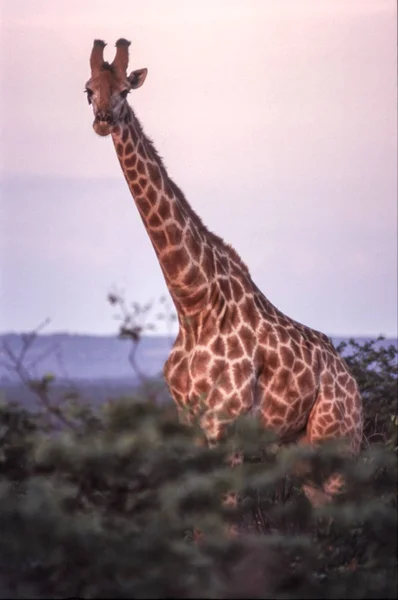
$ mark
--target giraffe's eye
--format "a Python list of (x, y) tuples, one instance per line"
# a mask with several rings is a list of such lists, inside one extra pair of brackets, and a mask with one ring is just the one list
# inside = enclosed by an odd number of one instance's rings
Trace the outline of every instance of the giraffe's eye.
[(89, 104), (91, 104), (91, 98), (93, 94), (93, 91), (91, 89), (87, 88), (86, 87), (85, 92), (87, 95), (87, 99)]
[(124, 99), (126, 98), (130, 90), (128, 89), (126, 89), (120, 92), (120, 96)]

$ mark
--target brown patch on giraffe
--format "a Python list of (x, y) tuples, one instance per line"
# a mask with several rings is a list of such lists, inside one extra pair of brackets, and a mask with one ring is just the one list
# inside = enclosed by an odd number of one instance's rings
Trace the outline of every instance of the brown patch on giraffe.
[(274, 332), (270, 332), (267, 339), (267, 344), (270, 348), (275, 349), (277, 349), (278, 345), (278, 339), (275, 333)]
[(254, 301), (253, 297), (246, 297), (246, 299), (239, 305), (239, 309), (241, 314), (242, 319), (244, 322), (250, 324), (255, 330), (259, 326), (261, 319)]
[(328, 402), (323, 402), (321, 408), (322, 414), (326, 414), (330, 412), (332, 409), (332, 401), (326, 401)]
[(214, 280), (210, 285), (210, 300), (213, 307), (215, 308), (216, 316), (220, 313), (220, 306), (219, 308), (220, 296), (221, 296), (219, 288), (216, 282)]
[(131, 181), (135, 180), (138, 176), (136, 171), (134, 169), (130, 169), (126, 171), (128, 172), (127, 173), (128, 177)]
[(235, 300), (238, 304), (243, 297), (244, 297), (245, 293), (243, 288), (239, 281), (234, 277), (231, 277), (230, 283), (231, 281), (232, 295), (234, 300)]
[(121, 133), (121, 129), (119, 125), (115, 125), (113, 128), (112, 133), (115, 136), (119, 136)]
[(288, 388), (290, 381), (291, 376), (291, 372), (286, 368), (282, 367), (277, 373), (274, 381), (272, 386), (272, 390), (277, 394), (282, 394)]
[[(184, 247), (178, 249), (172, 249), (168, 251), (162, 259), (162, 264), (165, 269), (168, 276), (173, 278), (177, 275), (180, 270), (184, 270), (189, 264), (189, 257)], [(167, 246), (167, 239), (164, 232), (162, 232), (164, 240), (163, 248)]]
[(342, 387), (340, 385), (337, 380), (336, 380), (334, 384), (334, 396), (337, 398), (344, 396), (344, 391)]
[(339, 431), (339, 427), (340, 429), (339, 423), (338, 423), (335, 422), (330, 425), (324, 430), (324, 435), (329, 436), (335, 436)]
[(239, 362), (232, 365), (232, 369), (234, 380), (236, 387), (241, 388), (243, 385), (249, 378), (253, 373), (253, 367), (251, 361), (247, 359), (243, 359), (243, 360)]
[[(167, 245), (167, 239), (163, 230), (152, 230), (150, 234), (151, 239), (155, 245), (157, 250), (159, 252), (164, 249)], [(167, 258), (167, 254), (166, 257), (163, 258), (162, 263), (164, 267), (165, 265), (165, 259)]]
[(117, 143), (116, 148), (117, 154), (123, 157), (124, 147), (122, 143)]
[(209, 390), (209, 383), (207, 379), (206, 378), (202, 378), (195, 382), (194, 387), (196, 393), (202, 396), (208, 394)]
[(146, 174), (145, 164), (142, 160), (138, 159), (136, 168), (137, 168), (138, 173), (142, 175)]
[(141, 188), (137, 183), (133, 182), (134, 183), (130, 183), (130, 189), (132, 190), (133, 194), (135, 197), (140, 196), (142, 192), (141, 189)]
[(269, 369), (273, 371), (280, 365), (280, 360), (278, 355), (277, 352), (272, 351), (268, 351), (266, 357), (266, 363)]
[(158, 214), (155, 213), (151, 215), (152, 216), (148, 219), (148, 223), (150, 227), (159, 227), (161, 224), (162, 226), (162, 221), (159, 217)]
[(266, 412), (271, 415), (275, 415), (281, 417), (285, 419), (288, 411), (288, 406), (281, 401), (278, 397), (271, 393), (269, 393), (267, 397), (267, 405), (265, 408)]
[(210, 371), (210, 376), (212, 381), (215, 385), (224, 375), (224, 374), (228, 372), (227, 369), (228, 366), (226, 361), (224, 360), (218, 359), (217, 361), (216, 359)]
[(264, 321), (263, 321), (260, 326), (256, 331), (256, 336), (260, 344), (265, 347), (267, 344), (268, 334), (269, 336), (270, 331), (272, 331), (272, 327), (268, 322)]
[(327, 427), (329, 424), (329, 419), (326, 414), (321, 416), (317, 418), (316, 425), (314, 425), (315, 430), (317, 427), (319, 430), (319, 426), (323, 428)]
[(150, 202), (153, 204), (156, 202), (157, 197), (157, 193), (154, 188), (150, 185), (149, 185), (146, 195)]
[(213, 274), (213, 258), (211, 249), (205, 246), (201, 260), (201, 266), (203, 270), (206, 274), (209, 279)]
[(238, 414), (240, 410), (241, 406), (239, 401), (235, 398), (230, 398), (225, 405), (226, 410), (229, 414), (234, 416)]
[(296, 380), (299, 387), (301, 393), (307, 393), (313, 390), (314, 388), (314, 380), (312, 372), (307, 368), (301, 373), (297, 376)]
[(224, 276), (226, 275), (226, 271), (224, 267), (222, 259), (219, 256), (215, 255), (214, 259), (215, 269), (215, 274), (219, 276)]
[(181, 283), (185, 286), (189, 287), (193, 285), (201, 285), (205, 283), (205, 279), (201, 271), (197, 267), (196, 265), (191, 265), (189, 269), (182, 275), (181, 279)]
[(300, 358), (295, 357), (294, 370), (295, 375), (296, 377), (308, 368)]
[(227, 305), (227, 302), (224, 297), (220, 291), (218, 298), (219, 299), (218, 306), (219, 311), (222, 312), (222, 316), (218, 320), (218, 331), (223, 335), (230, 333), (231, 323), (228, 310), (224, 310)]
[(184, 347), (186, 352), (188, 353), (192, 351), (193, 347), (194, 347), (195, 341), (193, 337), (190, 333), (187, 333), (186, 337), (184, 341)]
[[(159, 208), (158, 209), (158, 213), (163, 220), (165, 220), (171, 217), (171, 212), (169, 203), (167, 201), (163, 195), (160, 200)], [(156, 198), (156, 192), (151, 186), (150, 189), (154, 193)]]
[(189, 252), (193, 257), (197, 257), (200, 255), (201, 245), (199, 240), (197, 240), (196, 235), (191, 231), (189, 230), (185, 232), (184, 241), (185, 244)]
[(349, 376), (348, 373), (343, 373), (338, 376), (338, 382), (341, 386), (345, 387), (347, 384), (349, 380)]
[(143, 177), (141, 177), (138, 181), (139, 184), (142, 190), (144, 190), (146, 188), (147, 184), (147, 179)]
[(216, 385), (225, 392), (227, 393), (231, 393), (234, 389), (230, 375), (228, 371), (225, 371), (220, 377), (214, 384)]
[(122, 137), (122, 141), (123, 143), (127, 142), (127, 141), (129, 134), (128, 128), (124, 128), (123, 130)]
[(206, 350), (196, 350), (193, 359), (191, 368), (192, 372), (195, 377), (207, 374), (210, 360), (211, 358), (209, 354)]
[(151, 208), (150, 204), (147, 201), (144, 197), (140, 197), (142, 198), (137, 198), (136, 202), (138, 207), (140, 211), (143, 215), (145, 217), (147, 217), (150, 212)]
[(211, 352), (215, 355), (224, 357), (226, 352), (226, 345), (222, 337), (217, 337), (214, 341), (211, 346)]
[(185, 353), (181, 350), (177, 350), (173, 352), (173, 365), (177, 365), (181, 360), (186, 360)]
[(207, 286), (198, 288), (194, 293), (193, 293), (184, 297), (182, 302), (184, 307), (188, 309), (200, 308), (197, 306), (202, 304), (206, 301), (208, 290)]
[(350, 378), (350, 380), (347, 385), (347, 390), (349, 394), (354, 394), (354, 393), (356, 390), (356, 386), (353, 380), (353, 379)]
[(251, 356), (253, 352), (255, 343), (253, 331), (248, 327), (244, 325), (240, 328), (239, 332), (239, 336), (244, 348), (244, 349), (249, 356)]
[(125, 145), (124, 150), (124, 154), (127, 155), (132, 154), (134, 151), (134, 149), (130, 141)]
[(137, 158), (136, 154), (134, 154), (130, 157), (125, 159), (124, 163), (125, 165), (125, 167), (130, 168), (135, 166)]
[(213, 389), (210, 394), (208, 400), (208, 405), (211, 409), (218, 405), (223, 399), (223, 397), (219, 389)]
[(301, 401), (300, 409), (301, 413), (305, 414), (309, 412), (313, 404), (314, 400), (314, 394), (308, 394), (308, 395), (302, 398)]
[(182, 232), (179, 226), (178, 226), (174, 223), (172, 223), (166, 226), (166, 232), (169, 242), (170, 245), (176, 246), (182, 243)]
[(297, 327), (292, 327), (289, 331), (292, 340), (293, 340), (298, 344), (301, 346), (303, 343), (303, 338), (300, 331)]
[(183, 360), (174, 367), (168, 377), (169, 385), (174, 388), (179, 389), (188, 390), (189, 383), (189, 379), (187, 365), (187, 360)]
[(277, 334), (279, 339), (282, 344), (288, 344), (288, 343), (290, 339), (288, 332), (282, 327), (278, 327), (277, 330)]
[(227, 345), (228, 351), (227, 355), (228, 359), (232, 359), (239, 358), (244, 355), (243, 349), (239, 339), (237, 335), (233, 335), (227, 338)]
[(230, 301), (232, 296), (231, 287), (228, 279), (224, 278), (225, 277), (221, 277), (217, 279), (221, 292), (226, 300)]
[(334, 379), (330, 373), (326, 371), (322, 376), (322, 384), (325, 385), (331, 385), (334, 383)]
[(340, 403), (336, 401), (333, 405), (332, 413), (335, 418), (339, 420), (340, 420), (344, 419), (345, 415), (345, 412), (343, 407)]
[(312, 353), (306, 345), (302, 346), (302, 351), (304, 362), (309, 365), (312, 363)]
[(291, 347), (294, 354), (296, 358), (301, 358), (299, 359), (303, 360), (303, 356), (301, 347), (293, 338), (291, 341)]
[(350, 413), (354, 410), (354, 401), (352, 397), (350, 396), (348, 396), (346, 400), (347, 411)]
[(161, 174), (160, 170), (158, 166), (150, 162), (147, 165), (148, 174), (152, 184), (157, 188), (160, 189), (162, 186), (162, 181)]
[(287, 346), (281, 346), (280, 351), (281, 361), (284, 366), (289, 369), (293, 367), (294, 361), (294, 355), (290, 348), (286, 347)]

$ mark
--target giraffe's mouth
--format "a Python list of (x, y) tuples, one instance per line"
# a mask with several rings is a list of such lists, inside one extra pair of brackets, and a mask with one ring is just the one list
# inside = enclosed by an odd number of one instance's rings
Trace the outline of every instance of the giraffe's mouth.
[(112, 130), (112, 124), (111, 124), (106, 121), (100, 121), (96, 119), (93, 123), (93, 128), (96, 133), (101, 136), (106, 136), (110, 134)]

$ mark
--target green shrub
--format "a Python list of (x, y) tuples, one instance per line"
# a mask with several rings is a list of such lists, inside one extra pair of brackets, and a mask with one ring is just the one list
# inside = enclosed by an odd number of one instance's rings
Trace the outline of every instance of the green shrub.
[[(72, 397), (64, 403), (61, 429), (49, 424), (45, 413), (32, 416), (16, 405), (4, 404), (0, 410), (0, 597), (23, 598), (354, 598), (396, 598), (397, 581), (397, 518), (396, 423), (394, 354), (374, 353), (374, 346), (361, 347), (350, 360), (364, 391), (367, 427), (380, 435), (376, 443), (367, 442), (358, 458), (342, 458), (335, 443), (315, 450), (292, 446), (275, 450), (274, 436), (249, 419), (240, 419), (220, 446), (211, 450), (195, 445), (197, 430), (180, 425), (171, 407), (126, 399), (106, 404), (95, 412)], [(333, 504), (315, 511), (300, 490), (306, 476), (295, 474), (294, 467), (304, 458), (309, 461), (311, 478), (320, 482), (336, 469), (343, 473), (348, 488)], [(243, 466), (229, 469), (225, 460), (237, 442), (246, 452)], [(230, 489), (238, 490), (241, 500), (236, 512), (223, 506), (222, 494)], [(240, 535), (231, 539), (226, 534), (226, 525), (232, 521), (238, 523)], [(204, 533), (200, 544), (192, 540), (192, 530), (197, 527)], [(384, 420), (375, 422), (376, 406), (383, 407)]]

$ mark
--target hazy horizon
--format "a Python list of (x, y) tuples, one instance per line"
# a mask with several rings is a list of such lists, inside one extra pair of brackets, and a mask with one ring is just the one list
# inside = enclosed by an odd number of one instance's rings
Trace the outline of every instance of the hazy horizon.
[(1, 105), (3, 117), (0, 151), (0, 332), (27, 332), (49, 317), (51, 321), (43, 333), (114, 335), (119, 327), (106, 297), (112, 289), (124, 290), (128, 300), (146, 303), (168, 293), (156, 256), (120, 170), (111, 139), (100, 139), (92, 130), (92, 112), (82, 91), (89, 76), (89, 57), (94, 37), (106, 39), (105, 57), (111, 60), (118, 37), (131, 39), (130, 70), (148, 67), (146, 84), (129, 96), (129, 101), (165, 163), (169, 173), (208, 228), (233, 246), (248, 266), (254, 281), (273, 304), (293, 319), (335, 337), (397, 337), (397, 6), (390, 0), (339, 0), (329, 3), (312, 0), (206, 0), (196, 1), (172, 0), (69, 1), (51, 4), (44, 0), (1, 2), (2, 20), (0, 42)]

